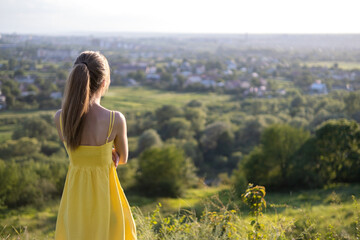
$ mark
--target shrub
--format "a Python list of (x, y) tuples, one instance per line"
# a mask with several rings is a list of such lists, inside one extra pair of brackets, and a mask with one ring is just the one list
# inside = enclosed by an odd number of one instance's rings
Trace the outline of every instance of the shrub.
[(153, 147), (146, 150), (139, 156), (139, 174), (137, 177), (137, 185), (140, 191), (150, 196), (168, 196), (173, 197), (180, 196), (187, 185), (186, 182), (187, 175), (192, 174), (192, 171), (189, 172), (185, 167), (189, 165), (186, 162), (184, 151), (178, 148), (174, 145), (168, 145), (161, 148)]

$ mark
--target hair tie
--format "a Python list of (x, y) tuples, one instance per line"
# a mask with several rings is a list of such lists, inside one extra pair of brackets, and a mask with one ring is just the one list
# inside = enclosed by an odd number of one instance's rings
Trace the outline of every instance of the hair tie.
[(85, 64), (88, 69), (88, 66), (86, 62), (80, 62), (84, 64)]

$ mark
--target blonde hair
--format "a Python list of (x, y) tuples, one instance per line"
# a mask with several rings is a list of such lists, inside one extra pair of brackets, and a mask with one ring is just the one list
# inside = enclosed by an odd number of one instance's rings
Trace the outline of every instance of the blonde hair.
[(68, 147), (75, 150), (80, 144), (82, 133), (84, 119), (88, 110), (94, 99), (93, 97), (100, 89), (105, 80), (105, 92), (108, 88), (110, 83), (110, 68), (107, 59), (101, 53), (92, 51), (84, 51), (79, 55), (75, 61), (72, 69), (67, 80), (62, 105), (62, 113), (63, 131), (64, 139)]

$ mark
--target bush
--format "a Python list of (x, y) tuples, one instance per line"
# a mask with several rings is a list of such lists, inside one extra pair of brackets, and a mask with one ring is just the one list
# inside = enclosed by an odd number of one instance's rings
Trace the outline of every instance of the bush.
[(146, 149), (151, 147), (154, 146), (160, 146), (162, 145), (162, 141), (156, 130), (152, 129), (149, 129), (144, 132), (141, 135), (138, 140), (138, 145), (137, 152), (140, 153)]
[(141, 192), (149, 196), (163, 196), (176, 197), (181, 195), (186, 187), (186, 181), (187, 175), (192, 174), (194, 171), (187, 171), (186, 167), (189, 163), (186, 163), (185, 155), (183, 150), (178, 148), (174, 145), (168, 145), (161, 148), (157, 147), (153, 147), (145, 150), (139, 157), (139, 174), (137, 177), (137, 186)]
[(41, 152), (48, 156), (50, 156), (55, 153), (61, 150), (62, 147), (61, 146), (58, 142), (48, 141), (46, 142), (44, 142), (41, 147)]
[(12, 139), (18, 139), (24, 137), (35, 138), (40, 141), (47, 140), (57, 140), (57, 134), (54, 127), (47, 121), (47, 117), (46, 115), (42, 117), (32, 117), (26, 118), (18, 125), (16, 129), (13, 133)]

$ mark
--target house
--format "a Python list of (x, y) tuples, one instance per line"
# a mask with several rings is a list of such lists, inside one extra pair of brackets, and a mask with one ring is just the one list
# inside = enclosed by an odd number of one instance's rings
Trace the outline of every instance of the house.
[(228, 60), (226, 61), (227, 69), (230, 70), (236, 70), (237, 68), (237, 67), (236, 63), (232, 60)]
[(257, 93), (259, 89), (257, 88), (259, 87), (250, 87), (249, 90), (250, 93)]
[(355, 72), (351, 72), (350, 75), (350, 80), (352, 81), (356, 80), (357, 76), (357, 73)]
[(325, 83), (321, 83), (323, 82), (320, 79), (316, 80), (312, 85), (311, 83), (310, 89), (310, 93), (325, 94), (329, 93), (328, 92), (327, 87)]
[(61, 99), (62, 97), (62, 93), (60, 92), (51, 92), (50, 95), (51, 98), (54, 99)]
[(271, 67), (267, 69), (266, 72), (268, 74), (272, 74), (277, 70), (275, 68)]
[(185, 87), (192, 84), (196, 83), (200, 83), (202, 80), (201, 76), (193, 75), (194, 76), (189, 76), (186, 81), (185, 80), (184, 87)]
[(36, 92), (34, 91), (22, 91), (20, 94), (21, 97), (24, 97), (32, 95), (36, 95)]
[(214, 80), (210, 79), (203, 79), (201, 82), (201, 84), (208, 88), (210, 87), (214, 87), (216, 86), (216, 82)]
[(172, 62), (168, 62), (167, 65), (169, 67), (176, 67), (179, 65), (174, 61), (170, 61)]
[(236, 80), (229, 80), (231, 81), (226, 81), (225, 85), (225, 89), (249, 89), (250, 87), (250, 82), (246, 81)]
[(245, 67), (243, 67), (239, 70), (244, 73), (247, 72), (247, 68)]
[(138, 86), (139, 84), (135, 79), (129, 78), (127, 78), (123, 80), (124, 84), (129, 87)]
[(122, 76), (126, 76), (130, 73), (138, 71), (138, 70), (141, 71), (145, 72), (147, 68), (147, 67), (142, 64), (123, 64), (116, 66), (116, 69), (114, 71), (115, 74), (118, 74)]
[(146, 68), (145, 73), (148, 74), (155, 74), (157, 70), (158, 69), (154, 66), (150, 66), (152, 67), (149, 66), (147, 67)]
[(148, 80), (152, 80), (156, 81), (160, 80), (161, 77), (160, 74), (154, 73), (148, 73), (150, 74), (146, 74), (146, 79)]
[(259, 89), (261, 92), (265, 92), (266, 90), (266, 86), (260, 86)]
[(34, 78), (28, 75), (27, 76), (21, 77), (16, 77), (15, 79), (18, 83), (23, 84), (33, 84), (35, 80)]
[(265, 86), (267, 85), (267, 80), (262, 78), (260, 78), (260, 85)]
[(232, 75), (233, 73), (234, 72), (230, 69), (227, 69), (223, 71), (223, 74), (226, 75)]
[(180, 65), (180, 69), (183, 71), (191, 71), (191, 64), (189, 62), (185, 61)]
[(258, 73), (254, 72), (250, 75), (254, 78), (258, 78), (259, 77)]
[(197, 66), (195, 72), (196, 70), (196, 74), (202, 75), (201, 74), (205, 73), (206, 69), (204, 65), (200, 65), (202, 66)]
[(55, 59), (59, 60), (72, 59), (78, 56), (79, 52), (75, 50), (67, 49), (49, 49), (41, 48), (37, 50), (37, 56), (38, 58), (47, 59)]
[(251, 85), (250, 82), (246, 81), (242, 81), (240, 84), (240, 88), (246, 89), (250, 88)]
[(0, 110), (7, 108), (6, 107), (6, 96), (2, 95), (1, 96), (1, 91), (0, 93)]
[(228, 80), (230, 81), (226, 81), (225, 84), (225, 89), (229, 90), (232, 89), (240, 88), (241, 81), (239, 80)]
[(179, 73), (185, 77), (188, 77), (192, 75), (192, 72), (190, 71), (181, 71), (183, 72)]
[(344, 85), (332, 85), (331, 89), (334, 90), (343, 90), (350, 91), (354, 91), (354, 87), (350, 84), (346, 84)]
[(223, 82), (218, 82), (217, 81), (216, 86), (220, 87), (224, 87), (225, 85), (225, 83)]
[(286, 94), (286, 90), (284, 89), (278, 89), (276, 92), (280, 95), (285, 95)]

